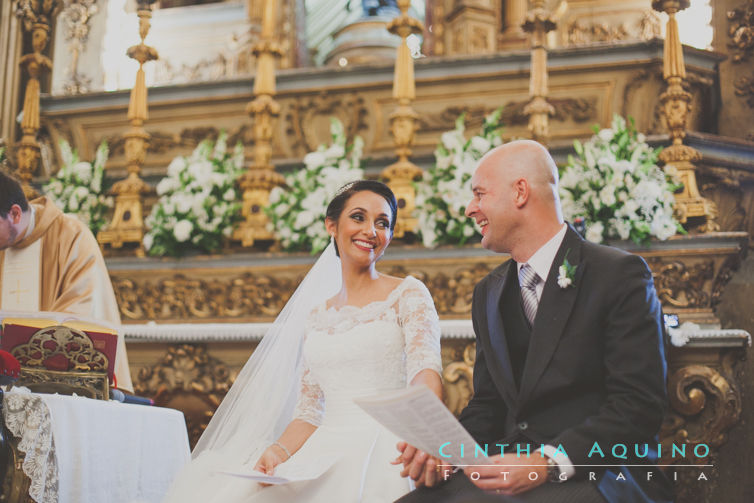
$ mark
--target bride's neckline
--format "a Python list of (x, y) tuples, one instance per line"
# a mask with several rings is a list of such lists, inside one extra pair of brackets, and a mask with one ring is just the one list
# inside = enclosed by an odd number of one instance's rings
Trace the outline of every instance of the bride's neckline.
[(340, 313), (347, 310), (350, 311), (360, 311), (377, 304), (388, 303), (386, 302), (392, 301), (395, 295), (400, 292), (407, 283), (409, 278), (413, 278), (410, 274), (400, 281), (400, 283), (383, 299), (372, 301), (362, 306), (358, 306), (346, 304), (339, 307), (333, 306), (327, 307), (327, 300), (323, 304), (325, 311), (330, 312)]

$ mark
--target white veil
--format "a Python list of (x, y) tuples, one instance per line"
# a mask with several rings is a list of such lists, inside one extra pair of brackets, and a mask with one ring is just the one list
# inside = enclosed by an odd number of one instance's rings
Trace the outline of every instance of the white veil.
[(302, 349), (307, 318), (314, 307), (337, 293), (342, 286), (342, 275), (340, 261), (336, 254), (332, 240), (294, 293), (239, 374), (233, 385), (215, 413), (192, 453), (194, 460), (207, 450), (221, 454), (228, 463), (255, 463), (265, 448), (278, 438), (291, 420), (299, 393), (301, 375)]

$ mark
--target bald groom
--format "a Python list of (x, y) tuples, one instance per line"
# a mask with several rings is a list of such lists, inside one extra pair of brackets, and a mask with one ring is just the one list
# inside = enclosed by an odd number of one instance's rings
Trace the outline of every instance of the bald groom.
[[(662, 314), (650, 271), (642, 258), (617, 249), (584, 241), (563, 219), (558, 192), (558, 170), (548, 151), (536, 141), (518, 140), (496, 148), (482, 158), (471, 180), (473, 196), (465, 211), (481, 227), (483, 247), (512, 257), (482, 279), (473, 292), (472, 319), (477, 341), (473, 396), (459, 419), (481, 447), (487, 445), (494, 466), (468, 467), (446, 478), (437, 471), (438, 453), (425, 453), (403, 445), (404, 474), (414, 479), (419, 488), (399, 502), (478, 502), (482, 501), (561, 502), (665, 502), (673, 500), (670, 483), (654, 465), (657, 436), (666, 405)], [(628, 459), (612, 457), (612, 446), (626, 444)], [(650, 452), (640, 458), (634, 454), (634, 444)], [(595, 454), (595, 443), (604, 455)]]

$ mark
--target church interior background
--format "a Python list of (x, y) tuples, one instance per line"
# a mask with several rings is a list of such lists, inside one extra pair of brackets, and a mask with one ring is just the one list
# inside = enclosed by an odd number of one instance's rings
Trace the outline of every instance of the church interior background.
[[(669, 349), (669, 407), (660, 440), (711, 445), (707, 459), (673, 459), (672, 463), (712, 463), (712, 480), (702, 484), (688, 472), (678, 472), (678, 501), (754, 501), (753, 471), (754, 371), (746, 332), (754, 333), (754, 256), (747, 256), (754, 233), (754, 0), (533, 0), (374, 0), (7, 0), (0, 3), (0, 147), (6, 148), (8, 166), (24, 180), (29, 193), (40, 193), (64, 162), (61, 139), (91, 162), (102, 140), (110, 147), (104, 173), (116, 202), (98, 233), (120, 308), (136, 393), (185, 412), (192, 446), (240, 369), (315, 257), (306, 251), (286, 252), (267, 223), (271, 190), (304, 168), (304, 155), (331, 141), (330, 119), (338, 118), (349, 141), (361, 136), (365, 176), (387, 180), (400, 199), (402, 214), (395, 240), (382, 263), (382, 271), (401, 276), (411, 274), (428, 284), (443, 322), (442, 347), (446, 404), (457, 414), (469, 398), (474, 354), (470, 317), (473, 285), (501, 261), (474, 243), (424, 247), (412, 212), (417, 203), (416, 182), (435, 165), (435, 147), (463, 113), (467, 135), (481, 128), (486, 116), (501, 107), (502, 139), (533, 138), (545, 143), (561, 166), (574, 154), (573, 140), (589, 140), (594, 126), (609, 127), (615, 114), (632, 119), (651, 145), (666, 147), (660, 162), (677, 168), (685, 187), (674, 199), (688, 234), (642, 244), (618, 243), (648, 260), (665, 311), (698, 326), (686, 334), (686, 343)], [(228, 147), (242, 143), (243, 171), (238, 178), (240, 217), (220, 249), (212, 254), (189, 251), (181, 257), (153, 257), (142, 243), (160, 184), (176, 156), (187, 156), (206, 138), (216, 141), (224, 133)]]

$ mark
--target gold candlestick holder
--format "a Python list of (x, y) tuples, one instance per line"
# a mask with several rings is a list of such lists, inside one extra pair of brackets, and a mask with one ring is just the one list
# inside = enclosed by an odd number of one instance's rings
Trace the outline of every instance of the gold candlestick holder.
[(381, 174), (396, 195), (399, 209), (394, 236), (400, 239), (407, 232), (415, 232), (419, 221), (414, 215), (416, 193), (413, 182), (421, 178), (423, 171), (410, 160), (415, 133), (418, 128), (418, 115), (410, 104), (416, 97), (413, 59), (406, 40), (409, 35), (423, 33), (423, 24), (408, 15), (410, 0), (398, 0), (397, 4), (402, 13), (389, 23), (387, 29), (392, 33), (401, 37), (401, 43), (397, 50), (393, 87), (393, 96), (398, 102), (398, 106), (390, 116), (392, 134), (394, 138), (398, 160), (383, 170)]
[(683, 185), (683, 190), (675, 196), (677, 217), (687, 230), (699, 232), (714, 231), (720, 229), (715, 220), (717, 211), (714, 203), (701, 195), (697, 186), (695, 161), (701, 160), (701, 153), (692, 147), (683, 144), (686, 133), (691, 96), (682, 86), (686, 73), (682, 47), (679, 36), (676, 13), (690, 6), (689, 0), (653, 0), (652, 9), (669, 14), (664, 45), (663, 76), (668, 85), (667, 90), (659, 97), (672, 144), (661, 152), (659, 158), (664, 164), (664, 170), (676, 173)]
[(114, 249), (122, 248), (126, 244), (136, 244), (136, 256), (145, 256), (142, 242), (144, 234), (143, 204), (142, 197), (151, 191), (150, 187), (140, 178), (140, 172), (145, 160), (150, 137), (143, 126), (148, 117), (148, 97), (143, 66), (146, 62), (158, 59), (158, 52), (153, 48), (143, 43), (150, 29), (151, 8), (155, 0), (139, 0), (137, 11), (139, 26), (140, 43), (129, 48), (127, 52), (128, 56), (139, 62), (135, 84), (131, 92), (127, 117), (131, 125), (129, 130), (125, 135), (125, 152), (128, 174), (126, 178), (114, 184), (110, 192), (116, 196), (113, 218), (106, 228), (98, 233), (97, 240), (104, 249), (108, 245)]

